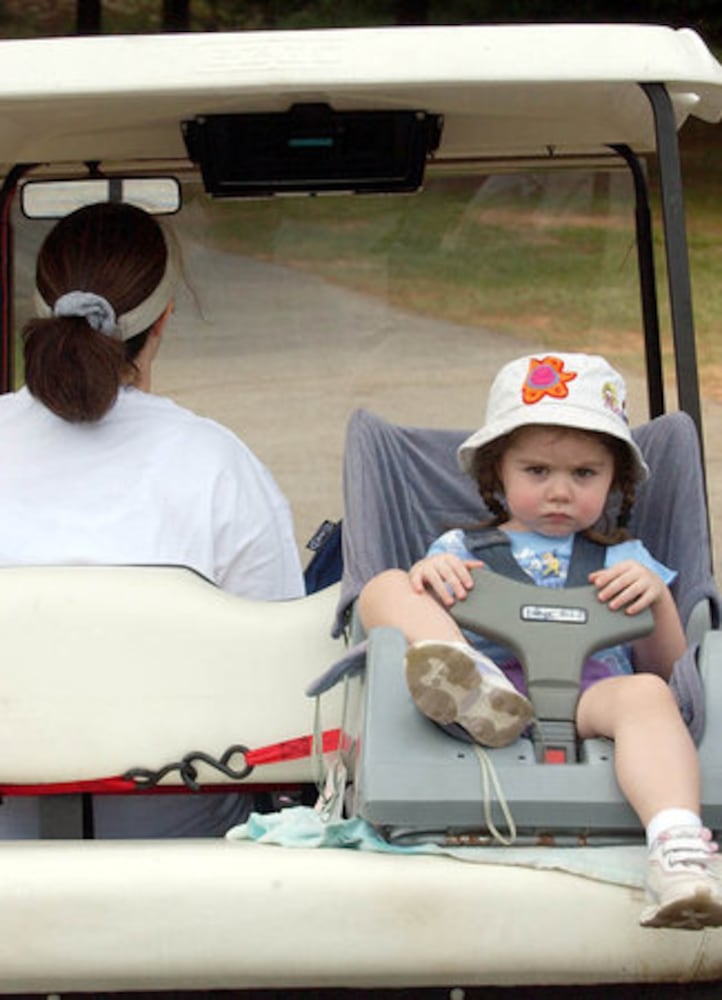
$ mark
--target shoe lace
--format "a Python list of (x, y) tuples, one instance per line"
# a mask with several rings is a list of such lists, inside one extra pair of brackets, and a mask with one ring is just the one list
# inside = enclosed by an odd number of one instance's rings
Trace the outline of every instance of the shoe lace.
[(685, 869), (695, 871), (706, 869), (709, 857), (717, 851), (717, 844), (712, 841), (710, 832), (704, 828), (700, 830), (692, 830), (676, 832), (660, 838), (659, 843), (660, 851), (664, 865), (674, 869)]
[[(511, 846), (516, 839), (517, 829), (512, 813), (502, 789), (496, 770), (489, 755), (481, 745), (475, 743), (473, 746), (479, 763), (482, 781), (484, 814), (486, 826), (495, 841), (505, 846)], [(506, 835), (500, 832), (493, 820), (491, 813), (490, 784), (492, 786), (495, 794), (496, 800), (503, 815), (508, 831)]]

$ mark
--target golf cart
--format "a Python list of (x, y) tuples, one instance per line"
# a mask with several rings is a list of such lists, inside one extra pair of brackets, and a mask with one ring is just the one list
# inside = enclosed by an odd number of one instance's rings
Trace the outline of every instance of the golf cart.
[[(383, 663), (398, 662), (399, 636), (370, 636), (369, 669), (336, 686), (318, 684), (331, 665), (349, 656), (344, 633), (357, 588), (390, 557), (388, 547), (366, 562), (358, 537), (373, 532), (354, 471), (369, 408), (383, 412), (381, 434), (410, 441), (428, 420), (451, 448), (459, 429), (480, 421), (484, 383), (506, 358), (544, 347), (497, 332), (501, 318), (488, 304), (504, 263), (520, 265), (506, 241), (513, 230), (534, 238), (530, 258), (541, 267), (561, 236), (536, 226), (529, 206), (564, 212), (570, 190), (608, 208), (619, 188), (631, 207), (631, 223), (592, 224), (621, 238), (624, 277), (633, 281), (647, 396), (639, 422), (663, 418), (671, 370), (684, 426), (682, 485), (695, 486), (694, 538), (684, 535), (693, 583), (685, 615), (708, 705), (700, 731), (706, 817), (720, 831), (722, 694), (715, 676), (720, 647), (703, 474), (702, 424), (677, 133), (691, 116), (713, 123), (722, 117), (722, 68), (695, 33), (655, 27), (566, 25), (355, 30), (15, 41), (0, 43), (0, 158), (4, 179), (0, 204), (2, 390), (16, 385), (17, 330), (30, 309), (33, 253), (51, 218), (86, 200), (130, 198), (161, 212), (181, 207), (174, 221), (188, 274), (159, 389), (233, 426), (271, 467), (293, 503), (302, 540), (322, 517), (343, 518), (344, 577), (298, 601), (269, 604), (234, 599), (181, 567), (3, 566), (0, 784), (4, 798), (40, 796), (41, 837), (1, 843), (0, 992), (14, 995), (52, 992), (463, 987), (715, 982), (722, 979), (722, 932), (648, 931), (637, 926), (642, 900), (639, 830), (615, 818), (612, 844), (558, 849), (546, 836), (555, 816), (524, 820), (534, 839), (521, 854), (471, 845), (484, 823), (466, 804), (483, 799), (479, 777), (462, 760), (460, 841), (393, 836), (419, 813), (381, 818), (374, 781), (392, 765), (366, 751), (397, 717), (376, 722), (378, 705), (407, 710), (400, 690), (387, 700)], [(267, 792), (281, 806), (338, 772), (342, 754), (367, 839), (343, 843), (263, 843), (245, 831), (223, 840), (107, 841), (88, 837), (88, 796), (243, 788)], [(674, 361), (665, 369), (646, 163), (658, 172)], [(475, 282), (461, 282), (481, 229), (500, 235)], [(594, 748), (594, 761), (548, 764), (558, 785), (583, 764), (608, 769), (610, 752)], [(340, 498), (343, 428), (349, 421), (346, 508), (329, 510)], [(569, 829), (578, 846), (584, 787), (573, 792)], [(425, 754), (431, 733), (406, 713)], [(444, 388), (444, 410), (429, 415), (429, 398)], [(325, 687), (319, 724), (310, 692)], [(378, 500), (379, 530), (392, 510)], [(613, 349), (636, 370), (621, 341)], [(451, 744), (434, 732), (440, 754)], [(323, 257), (327, 231), (337, 240)]]

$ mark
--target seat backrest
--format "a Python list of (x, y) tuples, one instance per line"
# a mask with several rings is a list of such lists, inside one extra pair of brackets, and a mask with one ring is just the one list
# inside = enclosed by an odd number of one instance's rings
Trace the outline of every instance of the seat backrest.
[[(378, 572), (391, 567), (407, 568), (423, 554), (432, 540), (448, 528), (475, 525), (486, 516), (475, 483), (458, 468), (455, 449), (469, 435), (469, 430), (440, 430), (395, 425), (366, 410), (356, 410), (348, 424), (344, 465), (344, 571), (334, 629), (337, 635), (343, 628), (348, 610), (365, 583)], [(708, 518), (698, 436), (692, 420), (684, 413), (669, 413), (632, 431), (650, 467), (651, 477), (639, 490), (629, 529), (660, 559), (680, 574), (673, 589), (685, 626), (697, 605), (708, 604), (710, 624), (719, 624), (719, 597), (712, 573)]]
[[(314, 732), (314, 705), (303, 693), (308, 683), (343, 651), (343, 644), (331, 638), (328, 629), (339, 594), (338, 586), (302, 599), (276, 602), (254, 601), (225, 593), (192, 571), (180, 568), (75, 566), (71, 567), (9, 567), (0, 569), (0, 632), (3, 638), (3, 668), (0, 672), (0, 784), (56, 783), (104, 779), (137, 767), (156, 770), (198, 750), (218, 759), (231, 745), (242, 744), (254, 750)], [(257, 767), (248, 780), (252, 783), (308, 782), (316, 779), (317, 762), (307, 757)], [(226, 783), (220, 772), (199, 763), (200, 783)], [(341, 717), (342, 692), (330, 694), (329, 719)], [(181, 783), (175, 772), (168, 783)], [(236, 771), (243, 763), (234, 758)]]

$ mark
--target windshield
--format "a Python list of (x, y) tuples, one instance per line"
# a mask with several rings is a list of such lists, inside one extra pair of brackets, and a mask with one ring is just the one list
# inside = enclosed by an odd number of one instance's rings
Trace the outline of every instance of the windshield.
[[(341, 467), (346, 423), (355, 407), (368, 407), (395, 423), (472, 429), (482, 423), (487, 384), (500, 365), (516, 355), (553, 348), (604, 352), (630, 380), (633, 423), (647, 418), (631, 179), (626, 171), (566, 171), (481, 176), (447, 172), (429, 175), (420, 195), (277, 198), (265, 201), (212, 201), (199, 187), (185, 185), (182, 212), (165, 222), (179, 242), (185, 275), (154, 373), (153, 389), (232, 428), (268, 465), (293, 507), (300, 550), (322, 520), (342, 517)], [(29, 315), (34, 254), (50, 223), (25, 219), (16, 212), (17, 325)]]

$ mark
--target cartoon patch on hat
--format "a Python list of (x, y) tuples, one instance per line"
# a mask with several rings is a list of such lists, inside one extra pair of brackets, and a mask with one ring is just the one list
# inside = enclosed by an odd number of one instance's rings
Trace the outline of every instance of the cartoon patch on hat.
[(621, 403), (615, 385), (610, 381), (603, 383), (602, 390), (602, 396), (603, 404), (613, 413), (626, 424), (630, 423), (628, 417), (626, 410), (626, 400), (622, 398)]
[(545, 396), (561, 399), (565, 398), (569, 392), (566, 383), (576, 378), (576, 372), (564, 371), (564, 360), (554, 356), (546, 356), (540, 360), (536, 358), (531, 358), (528, 371), (522, 389), (522, 399), (525, 404), (534, 404), (538, 402)]

